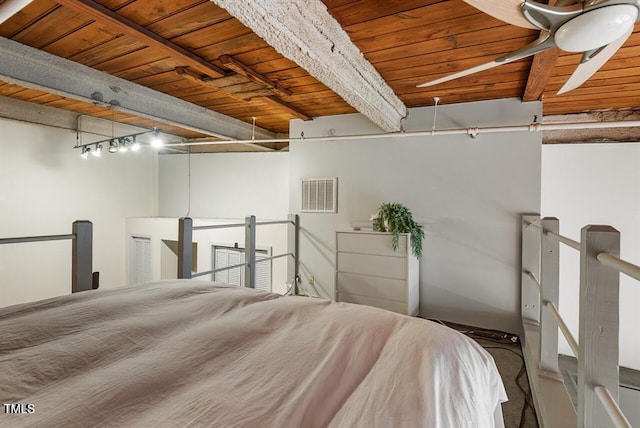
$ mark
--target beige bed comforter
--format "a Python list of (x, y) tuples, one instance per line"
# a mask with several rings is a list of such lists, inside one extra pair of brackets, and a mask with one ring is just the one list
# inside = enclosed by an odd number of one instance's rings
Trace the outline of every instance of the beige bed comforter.
[[(0, 309), (0, 404), (0, 426), (99, 426), (326, 427), (493, 427), (495, 411), (507, 397), (491, 356), (471, 340), (439, 324), (403, 316), (373, 308), (304, 297), (288, 297), (199, 281), (165, 281), (114, 290), (90, 291), (34, 303)], [(21, 408), (22, 414), (6, 414)]]

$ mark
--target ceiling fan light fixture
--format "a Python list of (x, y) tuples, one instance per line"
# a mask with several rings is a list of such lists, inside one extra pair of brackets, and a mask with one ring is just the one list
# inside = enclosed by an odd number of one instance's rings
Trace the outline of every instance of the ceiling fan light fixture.
[(588, 11), (564, 23), (554, 34), (555, 42), (560, 49), (569, 52), (585, 52), (605, 46), (623, 36), (629, 28), (633, 27), (638, 16), (638, 9), (635, 5), (623, 4), (606, 6)]

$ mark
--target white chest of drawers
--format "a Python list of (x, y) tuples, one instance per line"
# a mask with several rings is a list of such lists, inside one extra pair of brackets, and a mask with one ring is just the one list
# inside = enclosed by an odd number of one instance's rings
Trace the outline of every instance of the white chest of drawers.
[(419, 305), (419, 265), (418, 260), (411, 251), (409, 234), (401, 234), (397, 250), (392, 249), (392, 234), (369, 231), (348, 231), (346, 232), (336, 232), (336, 301), (347, 302), (368, 305), (412, 316), (418, 315)]

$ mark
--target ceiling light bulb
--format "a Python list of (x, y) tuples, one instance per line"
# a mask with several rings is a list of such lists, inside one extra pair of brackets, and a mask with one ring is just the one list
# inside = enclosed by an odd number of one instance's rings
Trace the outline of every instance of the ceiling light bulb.
[(82, 149), (81, 157), (85, 159), (87, 159), (90, 151), (91, 149), (87, 146), (83, 146)]
[(93, 152), (92, 152), (94, 156), (99, 157), (101, 156), (102, 146), (103, 145), (98, 144)]
[(558, 47), (566, 52), (585, 52), (605, 46), (623, 36), (629, 28), (634, 26), (638, 13), (638, 7), (628, 4), (618, 4), (594, 9), (579, 15), (563, 24), (555, 33), (554, 38)]
[(116, 140), (113, 139), (109, 141), (109, 150), (108, 148), (109, 153), (116, 153), (118, 150), (118, 144)]
[(132, 138), (133, 138), (133, 142), (131, 146), (132, 151), (138, 151), (140, 148), (140, 143), (138, 142), (137, 141), (135, 134)]
[(155, 147), (159, 147), (163, 145), (163, 141), (161, 137), (160, 139), (159, 130), (156, 128), (155, 127), (153, 133), (154, 135), (151, 141), (151, 145)]

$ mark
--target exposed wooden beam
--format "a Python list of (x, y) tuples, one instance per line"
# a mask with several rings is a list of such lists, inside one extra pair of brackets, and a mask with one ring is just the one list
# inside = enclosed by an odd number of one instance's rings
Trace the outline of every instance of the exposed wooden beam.
[(408, 114), (406, 107), (362, 53), (351, 41), (348, 35), (340, 25), (329, 13), (321, 0), (292, 0), (284, 1), (262, 0), (212, 0), (252, 30), (280, 53), (300, 66), (341, 97), (348, 103), (374, 123), (386, 131), (401, 131), (402, 121)]
[[(523, 94), (522, 99), (524, 102), (541, 100), (544, 90), (551, 75), (551, 72), (559, 56), (559, 49), (555, 48), (547, 50), (535, 55), (533, 59), (524, 93)], [(556, 4), (558, 0), (549, 0), (547, 3), (551, 6)], [(541, 38), (545, 34), (541, 30), (540, 34)]]
[(227, 55), (223, 55), (219, 58), (224, 66), (265, 86), (272, 89), (277, 94), (283, 96), (288, 96), (293, 95), (291, 91), (281, 86), (277, 83), (256, 72), (239, 61)]
[[(203, 76), (186, 67), (176, 67), (175, 71), (180, 75), (187, 79), (199, 84), (211, 85), (226, 91), (230, 97), (245, 101), (258, 101), (284, 111), (298, 118), (305, 120), (312, 120), (311, 116), (301, 110), (271, 94), (270, 89), (266, 88), (261, 84), (254, 81), (240, 74), (219, 79), (213, 79), (207, 76)], [(237, 77), (241, 77), (246, 81), (238, 81)], [(227, 83), (226, 79), (233, 79)], [(230, 82), (232, 86), (225, 86), (229, 84)], [(248, 80), (249, 85), (245, 84)], [(254, 87), (259, 84), (258, 88)]]
[(193, 82), (215, 87), (224, 91), (229, 96), (240, 101), (248, 101), (256, 97), (270, 96), (272, 94), (271, 89), (267, 88), (240, 74), (236, 74), (217, 79), (210, 78), (210, 76), (202, 75), (186, 67), (176, 67), (175, 70), (181, 76)]
[(303, 120), (310, 120), (313, 118), (307, 114), (303, 111), (295, 107), (290, 104), (285, 102), (274, 96), (255, 97), (253, 100), (265, 103), (274, 107), (275, 108), (283, 110), (292, 115)]
[(118, 110), (215, 137), (226, 139), (247, 139), (255, 134), (255, 138), (273, 138), (275, 134), (261, 128), (253, 129), (252, 125), (233, 118), (120, 78), (101, 72), (86, 66), (19, 43), (0, 36), (0, 80), (27, 88), (34, 89), (75, 100), (109, 106)]
[(544, 90), (551, 75), (552, 70), (559, 56), (559, 48), (554, 48), (535, 55), (533, 59), (523, 97), (522, 98), (524, 102), (541, 100)]
[(91, 0), (56, 0), (57, 3), (65, 7), (72, 9), (101, 23), (109, 25), (113, 29), (133, 38), (149, 46), (167, 53), (172, 57), (184, 62), (184, 64), (192, 67), (212, 77), (221, 77), (225, 75), (225, 71), (200, 57), (146, 29), (142, 26)]

